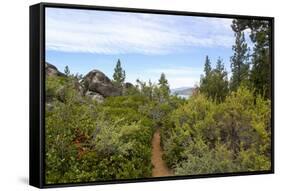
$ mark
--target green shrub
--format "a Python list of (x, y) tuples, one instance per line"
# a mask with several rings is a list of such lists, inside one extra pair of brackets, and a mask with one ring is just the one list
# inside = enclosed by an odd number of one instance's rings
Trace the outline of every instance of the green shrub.
[(46, 92), (45, 90), (46, 97), (46, 101), (51, 101), (55, 98), (57, 97), (58, 91), (59, 90), (66, 84), (66, 79), (65, 77), (53, 76), (47, 76), (46, 79)]
[(266, 100), (246, 88), (241, 87), (228, 95), (220, 102), (213, 101), (199, 93), (185, 100), (172, 96), (160, 100), (152, 94), (158, 88), (151, 85), (146, 87), (144, 83), (141, 90), (135, 88), (135, 92), (121, 96), (105, 98), (104, 103), (96, 103), (80, 94), (76, 86), (77, 79), (71, 77), (47, 77), (46, 82), (46, 139), (46, 183), (86, 182), (91, 181), (150, 177), (152, 172), (151, 157), (151, 140), (155, 127), (160, 127), (161, 137), (161, 144), (164, 150), (164, 159), (176, 175), (205, 174), (214, 173), (268, 170), (271, 166), (270, 160), (271, 152), (270, 100)]
[[(53, 183), (82, 182), (88, 181), (150, 177), (152, 168), (150, 160), (151, 158), (151, 149), (150, 144), (153, 132), (152, 125), (152, 121), (146, 116), (138, 112), (138, 107), (146, 103), (146, 98), (137, 96), (119, 97), (113, 97), (107, 98), (103, 104), (95, 103), (85, 98), (80, 96), (73, 85), (72, 81), (65, 81), (61, 82), (59, 78), (54, 78), (47, 82), (47, 89), (55, 93), (49, 94), (52, 99), (49, 103), (53, 105), (52, 109), (46, 110), (46, 183)], [(58, 94), (54, 90), (64, 86), (63, 101), (57, 98)]]
[(201, 139), (197, 139), (192, 141), (188, 147), (181, 153), (181, 157), (185, 159), (176, 164), (175, 169), (175, 175), (188, 175), (201, 174), (218, 173), (222, 173), (233, 172), (235, 165), (232, 159), (233, 153), (227, 149), (225, 145), (219, 144), (213, 149), (210, 149), (208, 145)]
[(220, 103), (214, 102), (199, 94), (190, 98), (188, 101), (173, 112), (161, 132), (163, 139), (164, 153), (164, 157), (168, 165), (173, 168), (176, 174), (199, 174), (225, 172), (247, 171), (260, 170), (269, 170), (270, 168), (270, 110), (270, 100), (265, 100), (260, 96), (255, 97), (253, 92), (241, 86), (237, 91), (232, 93), (226, 97), (225, 101)]

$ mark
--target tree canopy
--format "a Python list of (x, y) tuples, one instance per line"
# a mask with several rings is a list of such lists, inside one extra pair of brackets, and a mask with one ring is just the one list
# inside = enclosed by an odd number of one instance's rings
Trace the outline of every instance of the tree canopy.
[(126, 77), (125, 70), (123, 70), (121, 66), (121, 62), (119, 58), (116, 65), (115, 69), (114, 67), (113, 82), (120, 86), (122, 86), (124, 82)]

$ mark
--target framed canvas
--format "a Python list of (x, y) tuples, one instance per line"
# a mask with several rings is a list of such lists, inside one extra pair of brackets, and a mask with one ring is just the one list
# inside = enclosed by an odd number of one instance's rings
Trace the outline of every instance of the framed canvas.
[(274, 173), (274, 18), (269, 17), (188, 12), (62, 4), (40, 3), (30, 7), (30, 185), (41, 188), (116, 183), (152, 181), (262, 174)]

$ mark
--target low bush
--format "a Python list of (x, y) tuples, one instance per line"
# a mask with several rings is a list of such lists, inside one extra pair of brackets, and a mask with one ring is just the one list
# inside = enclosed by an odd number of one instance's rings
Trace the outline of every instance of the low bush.
[(164, 151), (164, 157), (170, 167), (174, 169), (175, 173), (180, 175), (197, 174), (206, 174), (213, 173), (226, 172), (270, 170), (270, 143), (270, 101), (265, 99), (260, 96), (255, 97), (253, 92), (241, 86), (237, 91), (232, 93), (226, 97), (225, 101), (221, 103), (214, 102), (204, 96), (199, 94), (190, 98), (187, 102), (173, 112), (172, 113), (162, 132)]

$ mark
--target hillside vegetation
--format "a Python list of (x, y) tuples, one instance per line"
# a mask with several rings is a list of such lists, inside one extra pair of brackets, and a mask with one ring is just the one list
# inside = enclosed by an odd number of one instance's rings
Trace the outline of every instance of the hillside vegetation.
[[(168, 80), (163, 72), (160, 77), (157, 84), (136, 79), (136, 85), (125, 81), (126, 75), (118, 59), (114, 72), (113, 78), (110, 79), (100, 71), (94, 69), (84, 76), (72, 73), (67, 66), (63, 74), (56, 67), (46, 62), (46, 184), (144, 178), (151, 177), (153, 166), (151, 162), (152, 151), (151, 142), (154, 132), (160, 130), (161, 144), (163, 151), (163, 158), (173, 175), (187, 175), (271, 170), (271, 83), (269, 50), (268, 41), (270, 32), (266, 23), (253, 21), (234, 20), (232, 27), (237, 41), (233, 46), (233, 56), (231, 60), (232, 75), (229, 80), (222, 59), (218, 58), (216, 66), (212, 67), (210, 59), (206, 56), (205, 67), (201, 78), (199, 87), (194, 87), (192, 95), (189, 99), (184, 99), (171, 94)], [(254, 44), (253, 53), (250, 57), (243, 33), (247, 29), (251, 29), (251, 39)]]

